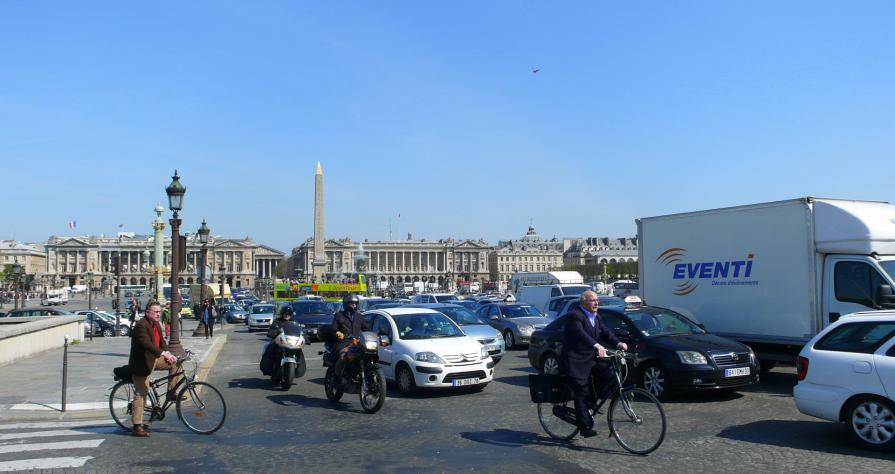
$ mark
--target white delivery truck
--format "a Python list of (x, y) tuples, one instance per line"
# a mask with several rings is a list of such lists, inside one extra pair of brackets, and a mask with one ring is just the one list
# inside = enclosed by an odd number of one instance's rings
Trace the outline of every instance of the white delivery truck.
[(895, 206), (885, 202), (808, 198), (638, 219), (640, 291), (645, 304), (673, 309), (695, 319), (711, 332), (736, 339), (751, 346), (768, 367), (779, 361), (794, 361), (801, 347), (828, 324), (851, 312), (895, 307)]
[(510, 283), (510, 290), (518, 297), (518, 291), (522, 286), (545, 285), (568, 284), (583, 284), (584, 280), (580, 273), (573, 271), (555, 271), (551, 272), (518, 272), (513, 274)]

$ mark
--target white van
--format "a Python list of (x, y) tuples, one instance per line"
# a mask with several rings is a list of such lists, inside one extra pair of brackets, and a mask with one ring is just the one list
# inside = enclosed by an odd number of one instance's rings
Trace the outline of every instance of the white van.
[(589, 285), (581, 284), (556, 284), (554, 285), (543, 285), (521, 286), (515, 296), (518, 303), (524, 303), (532, 305), (540, 311), (546, 314), (548, 310), (547, 305), (548, 301), (553, 297), (562, 296), (579, 295), (586, 291), (593, 290)]
[(67, 289), (57, 289), (53, 290), (47, 290), (44, 298), (42, 298), (41, 302), (41, 306), (62, 305), (67, 304), (69, 298)]

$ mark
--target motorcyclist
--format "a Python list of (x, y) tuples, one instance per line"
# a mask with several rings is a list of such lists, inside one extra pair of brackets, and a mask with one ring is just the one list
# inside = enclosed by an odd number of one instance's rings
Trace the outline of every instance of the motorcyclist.
[(369, 324), (365, 322), (362, 314), (359, 309), (360, 298), (356, 295), (350, 294), (343, 297), (343, 309), (335, 314), (332, 326), (336, 336), (337, 340), (334, 347), (333, 354), (338, 356), (338, 360), (335, 366), (335, 373), (340, 377), (348, 356), (348, 349), (352, 345), (352, 341), (360, 338), (362, 332), (370, 330)]
[[(273, 321), (268, 330), (267, 337), (272, 340), (276, 338), (280, 333), (285, 323), (292, 321), (294, 311), (291, 305), (286, 305), (281, 309), (279, 317)], [(275, 354), (275, 346), (272, 342), (268, 342), (265, 346), (260, 365), (263, 374), (267, 375), (271, 368)]]

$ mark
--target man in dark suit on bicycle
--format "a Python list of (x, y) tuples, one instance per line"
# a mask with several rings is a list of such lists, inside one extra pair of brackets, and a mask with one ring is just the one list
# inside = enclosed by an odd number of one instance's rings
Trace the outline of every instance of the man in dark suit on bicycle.
[[(148, 395), (151, 372), (156, 369), (167, 369), (172, 377), (177, 372), (176, 357), (167, 350), (168, 346), (164, 338), (164, 334), (159, 322), (161, 306), (157, 301), (150, 301), (147, 305), (144, 318), (136, 322), (132, 333), (131, 346), (128, 365), (132, 376), (135, 392), (132, 409), (132, 419), (134, 426), (132, 435), (138, 437), (148, 437), (143, 420), (143, 415), (145, 400)], [(173, 377), (169, 382), (169, 389), (175, 387), (178, 381), (179, 377)], [(172, 397), (169, 391), (168, 398)]]
[(579, 305), (574, 307), (567, 313), (563, 341), (563, 348), (560, 358), (559, 371), (573, 391), (576, 421), (583, 437), (591, 437), (596, 435), (593, 418), (588, 412), (588, 407), (593, 406), (588, 383), (589, 377), (593, 376), (595, 388), (598, 392), (610, 380), (610, 370), (605, 364), (596, 362), (596, 357), (605, 358), (607, 346), (627, 350), (627, 345), (619, 341), (613, 331), (603, 322), (598, 313), (599, 301), (597, 294), (592, 291), (586, 291), (580, 295)]

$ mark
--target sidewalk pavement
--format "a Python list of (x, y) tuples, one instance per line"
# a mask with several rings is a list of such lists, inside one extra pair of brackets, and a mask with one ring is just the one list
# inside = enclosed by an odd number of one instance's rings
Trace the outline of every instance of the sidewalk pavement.
[[(63, 349), (50, 350), (0, 367), (0, 421), (42, 419), (65, 420), (109, 415), (108, 400), (110, 390), (115, 383), (112, 372), (113, 368), (127, 364), (131, 341), (130, 337), (95, 337), (92, 342), (88, 338), (68, 347), (68, 371), (66, 412), (61, 412)], [(192, 358), (198, 363), (197, 380), (204, 380), (214, 363), (227, 337), (226, 333), (236, 325), (225, 325), (223, 330), (212, 338), (190, 337), (197, 321), (185, 320), (183, 326), (182, 345), (196, 352)], [(154, 376), (164, 376), (165, 372), (157, 371)]]

